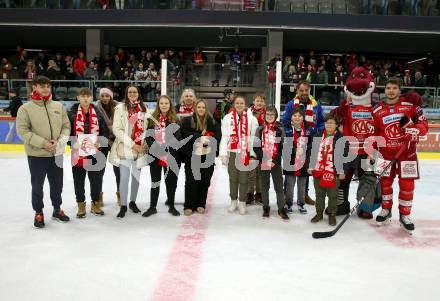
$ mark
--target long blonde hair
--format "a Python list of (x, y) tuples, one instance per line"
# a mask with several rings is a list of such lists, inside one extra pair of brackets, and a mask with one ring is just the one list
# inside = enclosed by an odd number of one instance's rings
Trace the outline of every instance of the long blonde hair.
[[(202, 119), (200, 117), (198, 114), (196, 109), (194, 113), (195, 115), (197, 124), (192, 124), (192, 127), (199, 131), (207, 130), (207, 125), (209, 117), (211, 117), (212, 120), (212, 117), (208, 109), (208, 105), (206, 101), (202, 99), (201, 99), (197, 101), (195, 106), (197, 107), (199, 103), (203, 103), (205, 106), (205, 113)], [(194, 123), (194, 119), (192, 117), (192, 123)]]
[(175, 108), (170, 97), (166, 95), (161, 95), (158, 99), (157, 98), (156, 107), (152, 115), (153, 119), (154, 119), (154, 123), (157, 123), (160, 117), (161, 112), (160, 110), (159, 103), (161, 99), (167, 99), (170, 105), (170, 108), (168, 112), (167, 113), (167, 118), (169, 123), (175, 123), (177, 122), (177, 118)]

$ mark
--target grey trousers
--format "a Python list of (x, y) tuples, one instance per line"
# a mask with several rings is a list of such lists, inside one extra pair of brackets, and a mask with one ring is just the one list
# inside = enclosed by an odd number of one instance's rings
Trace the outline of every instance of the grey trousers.
[(261, 176), (260, 172), (261, 168), (259, 167), (256, 168), (249, 172), (248, 187), (248, 193), (252, 193), (252, 195), (255, 191), (257, 193), (261, 193)]
[(326, 195), (328, 198), (328, 210), (329, 214), (336, 214), (337, 209), (338, 189), (340, 181), (338, 178), (336, 181), (336, 186), (333, 188), (325, 188), (320, 186), (320, 179), (316, 177), (313, 177), (316, 197), (315, 205), (316, 209), (316, 212), (323, 212), (325, 208), (325, 201)]
[(120, 165), (120, 182), (119, 187), (121, 202), (121, 206), (127, 206), (128, 190), (130, 175), (131, 173), (131, 190), (130, 201), (135, 202), (137, 197), (139, 186), (139, 182), (141, 170), (136, 168), (136, 160), (121, 160)]
[(263, 206), (269, 206), (269, 200), (270, 178), (272, 177), (276, 194), (277, 202), (278, 209), (281, 210), (285, 204), (283, 190), (283, 185), (282, 166), (275, 166), (270, 170), (261, 170), (261, 185), (262, 190), (261, 190)]
[(239, 199), (240, 202), (246, 202), (247, 198), (248, 187), (248, 183), (249, 171), (241, 171), (237, 169), (235, 165), (235, 160), (238, 153), (230, 152), (229, 153), (228, 170), (229, 178), (230, 194), (231, 200), (235, 200)]
[(284, 186), (284, 190), (286, 201), (287, 204), (292, 205), (293, 203), (294, 193), (295, 183), (297, 183), (297, 204), (300, 205), (304, 205), (304, 202), (306, 190), (306, 185), (308, 177), (309, 176), (302, 176), (286, 175), (285, 178)]

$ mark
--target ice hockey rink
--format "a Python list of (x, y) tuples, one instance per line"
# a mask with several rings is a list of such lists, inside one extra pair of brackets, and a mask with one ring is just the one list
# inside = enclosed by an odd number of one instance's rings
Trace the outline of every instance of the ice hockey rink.
[[(119, 220), (115, 217), (117, 213), (114, 176), (111, 168), (107, 168), (104, 180), (104, 217), (96, 217), (89, 213), (89, 199), (87, 219), (75, 219), (76, 207), (69, 157), (65, 156), (63, 208), (72, 219), (70, 223), (63, 224), (50, 220), (51, 209), (47, 183), (45, 189), (45, 203), (46, 229), (39, 230), (33, 229), (33, 213), (30, 200), (30, 178), (25, 155), (0, 153), (1, 190), (2, 194), (0, 221), (0, 301), (76, 300), (168, 300), (184, 301), (291, 300), (417, 300), (424, 301), (437, 300), (440, 292), (440, 160), (420, 160), (422, 180), (417, 181), (412, 215), (416, 226), (415, 235), (409, 236), (400, 229), (396, 218), (398, 214), (395, 204), (392, 224), (386, 227), (378, 228), (373, 221), (364, 221), (353, 215), (334, 237), (316, 240), (311, 237), (311, 232), (331, 230), (326, 219), (317, 225), (309, 223), (315, 208), (308, 206), (308, 215), (301, 215), (295, 210), (289, 222), (284, 222), (276, 216), (274, 191), (271, 191), (271, 219), (261, 219), (262, 207), (250, 205), (247, 216), (227, 213), (229, 194), (226, 168), (217, 165), (209, 193), (206, 215), (171, 217), (165, 206), (165, 190), (162, 186), (157, 215), (147, 218), (129, 212), (124, 220)], [(149, 170), (143, 168), (137, 204), (143, 212), (149, 206)], [(176, 199), (179, 211), (183, 212), (184, 176), (182, 168)], [(354, 182), (352, 192), (358, 186)]]

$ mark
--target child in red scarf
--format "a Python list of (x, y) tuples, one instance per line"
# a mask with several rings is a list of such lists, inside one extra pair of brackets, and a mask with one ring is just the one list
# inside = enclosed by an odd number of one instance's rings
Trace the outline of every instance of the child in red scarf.
[[(284, 128), (286, 136), (284, 148), (285, 148), (285, 153), (289, 153), (289, 157), (285, 157), (283, 163), (284, 164), (283, 173), (285, 175), (284, 190), (286, 202), (286, 208), (287, 212), (293, 212), (293, 201), (295, 184), (297, 187), (297, 204), (299, 213), (306, 214), (307, 210), (305, 206), (306, 185), (308, 180), (308, 175), (307, 170), (308, 168), (313, 138), (315, 134), (315, 130), (306, 123), (304, 113), (301, 109), (297, 108), (293, 110), (290, 126), (286, 126)], [(291, 148), (291, 152), (286, 152), (287, 148)]]
[(263, 208), (263, 217), (268, 218), (270, 215), (269, 199), (270, 179), (272, 177), (277, 198), (278, 214), (283, 220), (290, 220), (284, 207), (285, 204), (283, 190), (283, 182), (281, 161), (284, 135), (284, 131), (281, 125), (276, 121), (278, 113), (275, 107), (271, 106), (267, 108), (265, 115), (264, 122), (256, 131), (256, 137), (254, 146), (254, 150), (261, 164), (261, 168), (259, 171), (261, 180)]
[[(247, 203), (248, 205), (254, 203), (262, 205), (261, 185), (260, 171), (259, 167), (249, 172)], [(257, 119), (259, 127), (264, 124), (265, 111), (266, 112), (265, 96), (261, 94), (256, 94), (254, 97), (253, 104), (248, 110), (248, 114), (251, 114)]]
[[(325, 207), (325, 198), (328, 197), (329, 225), (334, 226), (336, 225), (336, 215), (337, 203), (339, 180), (343, 180), (345, 176), (345, 171), (341, 168), (337, 169), (335, 163), (340, 163), (335, 160), (335, 154), (339, 154), (334, 147), (340, 147), (341, 144), (336, 142), (344, 136), (338, 131), (339, 121), (336, 115), (328, 114), (324, 117), (325, 127), (323, 132), (314, 138), (321, 137), (318, 152), (314, 160), (312, 160), (309, 166), (308, 173), (313, 176), (316, 195), (316, 201), (315, 205), (316, 209), (316, 214), (311, 220), (312, 223), (316, 223), (322, 220)], [(346, 145), (344, 145), (344, 156), (346, 153)], [(339, 156), (337, 160), (342, 160)]]
[[(84, 218), (86, 214), (85, 181), (87, 175), (90, 183), (91, 202), (91, 213), (98, 216), (104, 215), (99, 202), (102, 190), (102, 186), (104, 173), (102, 172), (105, 168), (106, 158), (102, 156), (98, 155), (100, 147), (99, 138), (108, 137), (108, 131), (102, 113), (98, 111), (92, 101), (92, 91), (87, 88), (83, 88), (78, 91), (77, 99), (79, 103), (73, 105), (69, 113), (69, 117), (71, 124), (71, 135), (73, 138), (71, 145), (71, 152), (72, 170), (76, 199), (78, 207), (77, 218)], [(80, 154), (88, 150), (96, 154), (86, 156)], [(99, 170), (94, 169), (89, 171), (85, 166), (96, 166)], [(88, 135), (89, 136), (80, 141), (79, 137)], [(98, 159), (102, 161), (97, 162)]]

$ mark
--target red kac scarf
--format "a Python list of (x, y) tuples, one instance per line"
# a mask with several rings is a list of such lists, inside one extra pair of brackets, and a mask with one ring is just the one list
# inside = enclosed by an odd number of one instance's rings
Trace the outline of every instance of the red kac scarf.
[(143, 128), (144, 118), (144, 114), (141, 109), (139, 102), (137, 102), (135, 107), (133, 107), (129, 108), (128, 115), (128, 120), (130, 125), (133, 129), (132, 135), (131, 137), (135, 144), (140, 145), (142, 144)]
[[(306, 107), (305, 116), (305, 120), (308, 124), (310, 127), (314, 128), (315, 126), (313, 115), (314, 115), (313, 106), (310, 96)], [(294, 98), (294, 109), (299, 108), (300, 104), (300, 100), (299, 96), (298, 96)]]
[(34, 100), (42, 101), (40, 100), (42, 100), (46, 102), (52, 99), (52, 95), (51, 93), (47, 96), (44, 97), (37, 92), (38, 91), (33, 91), (31, 95), (31, 99)]
[[(264, 125), (262, 135), (262, 146), (263, 154), (264, 152), (266, 158), (270, 158), (271, 160), (275, 159), (278, 153), (278, 144), (276, 140), (276, 135), (275, 126), (276, 122), (270, 123), (265, 122)], [(267, 170), (272, 168), (272, 166), (268, 165), (266, 161), (263, 161), (261, 165), (261, 169)]]
[(336, 185), (336, 173), (333, 166), (333, 144), (334, 136), (327, 137), (327, 133), (325, 129), (324, 131), (320, 145), (320, 148), (317, 163), (313, 172), (314, 177), (320, 178), (320, 186), (327, 188), (334, 188)]
[[(167, 120), (167, 116), (162, 116), (164, 115), (160, 114), (159, 119), (159, 124), (155, 129), (155, 138), (157, 142), (157, 143), (161, 144), (165, 143), (165, 132)], [(162, 156), (159, 160), (159, 165), (164, 167), (168, 166), (167, 161), (167, 156)]]
[(229, 146), (230, 150), (238, 150), (240, 147), (240, 159), (242, 164), (246, 166), (249, 164), (248, 141), (248, 123), (247, 110), (243, 110), (241, 117), (240, 124), (238, 125), (237, 115), (238, 115), (235, 109), (232, 109), (232, 115), (231, 124), (232, 132), (230, 136), (230, 141)]
[[(85, 130), (84, 125), (85, 127), (86, 114), (80, 104), (78, 107), (77, 113), (74, 118), (74, 135), (76, 138), (80, 134), (84, 134)], [(90, 104), (89, 109), (89, 133), (94, 135), (99, 136), (99, 124), (97, 115), (94, 106)], [(79, 150), (77, 149), (72, 151), (72, 160), (75, 166), (86, 166), (86, 160), (85, 162), (86, 157), (79, 156)], [(95, 148), (94, 143), (88, 140), (89, 139), (84, 139), (81, 144), (80, 148), (87, 152), (90, 149)]]
[(264, 124), (264, 118), (266, 111), (264, 107), (260, 109), (257, 109), (254, 104), (250, 108), (253, 114), (257, 119), (260, 126)]
[(304, 166), (306, 156), (304, 152), (305, 151), (304, 147), (306, 143), (306, 139), (305, 135), (304, 124), (301, 124), (301, 129), (300, 131), (296, 131), (296, 130), (293, 126), (293, 141), (294, 147), (296, 150), (294, 162), (294, 175), (296, 176), (300, 176), (301, 174), (301, 170)]

